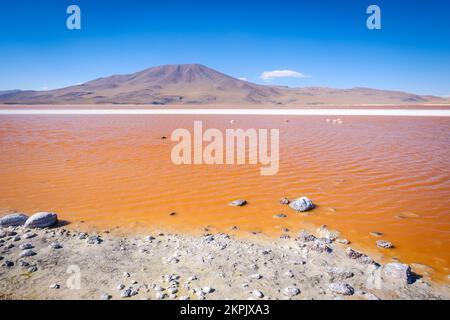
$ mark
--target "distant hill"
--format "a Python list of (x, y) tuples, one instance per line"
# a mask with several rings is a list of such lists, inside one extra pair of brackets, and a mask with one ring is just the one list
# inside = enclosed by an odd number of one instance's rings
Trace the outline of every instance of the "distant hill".
[(321, 88), (317, 87), (293, 88), (261, 85), (255, 84), (234, 78), (202, 65), (196, 64), (180, 64), (178, 65), (167, 65), (150, 68), (136, 73), (125, 75), (114, 75), (109, 77), (97, 79), (80, 85), (48, 91), (24, 91), (18, 90), (0, 91), (0, 103), (7, 104), (143, 104), (166, 105), (269, 105), (310, 106), (326, 104), (395, 104), (404, 105), (409, 104), (450, 103), (450, 100), (433, 96), (422, 96), (403, 92), (379, 90), (364, 88), (342, 89)]

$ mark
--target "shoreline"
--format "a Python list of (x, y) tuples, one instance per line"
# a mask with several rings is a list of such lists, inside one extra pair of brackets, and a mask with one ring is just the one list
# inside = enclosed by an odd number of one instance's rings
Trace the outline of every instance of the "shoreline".
[[(334, 231), (323, 228), (315, 236), (305, 231), (295, 237), (275, 239), (265, 238), (243, 239), (220, 233), (197, 236), (158, 232), (145, 236), (119, 236), (114, 233), (86, 233), (60, 227), (49, 229), (27, 229), (23, 227), (0, 228), (1, 243), (0, 280), (3, 295), (0, 299), (77, 299), (88, 300), (131, 299), (144, 300), (167, 299), (217, 300), (274, 299), (317, 299), (322, 300), (345, 299), (367, 300), (390, 299), (450, 299), (450, 285), (438, 284), (420, 275), (420, 270), (402, 269), (402, 263), (379, 265), (371, 258), (355, 250), (347, 249), (353, 247), (336, 237)], [(80, 289), (70, 289), (67, 284), (76, 284), (77, 276), (79, 270)], [(36, 254), (22, 257), (25, 245)], [(12, 266), (6, 267), (5, 262), (12, 262)]]

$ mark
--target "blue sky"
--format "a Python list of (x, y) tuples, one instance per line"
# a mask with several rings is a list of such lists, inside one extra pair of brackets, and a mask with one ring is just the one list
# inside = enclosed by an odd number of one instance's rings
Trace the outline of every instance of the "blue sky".
[[(255, 1), (235, 0), (221, 1), (177, 0), (155, 1), (129, 0), (125, 1), (87, 0), (3, 0), (0, 5), (0, 90), (58, 88), (91, 80), (102, 76), (135, 72), (155, 65), (175, 63), (200, 63), (236, 77), (243, 77), (255, 83), (266, 83), (260, 77), (264, 71), (291, 70), (306, 74), (307, 78), (279, 78), (269, 83), (293, 86), (323, 86), (345, 88), (358, 86), (409, 91), (414, 93), (450, 96), (450, 22), (450, 2), (446, 0), (375, 0)], [(66, 27), (66, 8), (73, 3), (79, 5), (82, 12), (82, 30), (69, 31)], [(380, 5), (382, 12), (382, 30), (368, 30), (366, 26), (366, 8), (371, 4)]]

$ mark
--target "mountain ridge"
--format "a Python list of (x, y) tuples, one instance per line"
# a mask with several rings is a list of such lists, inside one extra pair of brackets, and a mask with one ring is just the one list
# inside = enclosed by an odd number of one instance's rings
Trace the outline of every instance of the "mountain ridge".
[(403, 104), (450, 103), (449, 99), (427, 95), (418, 95), (399, 91), (375, 89), (359, 87), (347, 89), (338, 89), (322, 87), (309, 87), (291, 88), (279, 86), (261, 85), (238, 79), (200, 64), (169, 64), (149, 68), (130, 74), (119, 74), (100, 78), (81, 84), (48, 91), (16, 90), (0, 91), (0, 103), (7, 104), (132, 104), (159, 105), (277, 105), (310, 106), (325, 104)]

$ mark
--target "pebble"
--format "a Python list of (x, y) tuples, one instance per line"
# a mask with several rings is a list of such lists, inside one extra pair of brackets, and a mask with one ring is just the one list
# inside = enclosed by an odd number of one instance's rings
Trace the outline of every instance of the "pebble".
[(284, 197), (280, 199), (279, 203), (283, 205), (288, 205), (290, 204), (290, 200), (288, 198)]
[(343, 269), (344, 268), (336, 267), (328, 267), (327, 270), (327, 272), (331, 277), (336, 278), (343, 280), (345, 279), (352, 278), (354, 275), (354, 273)]
[(61, 244), (57, 243), (51, 243), (49, 246), (50, 248), (55, 250), (62, 249), (63, 247)]
[(33, 250), (29, 249), (27, 250), (25, 250), (20, 253), (20, 256), (21, 258), (26, 257), (31, 257), (36, 255), (36, 254)]
[(299, 235), (298, 238), (300, 241), (307, 242), (311, 242), (316, 240), (316, 237), (310, 233), (304, 230), (302, 230)]
[(26, 270), (30, 273), (33, 273), (38, 271), (38, 268), (35, 266), (32, 266)]
[(190, 297), (186, 296), (182, 296), (178, 299), (184, 301), (190, 300)]
[(37, 234), (30, 232), (26, 232), (28, 233), (25, 233), (24, 237), (25, 239), (29, 239), (33, 238), (37, 236)]
[(231, 202), (230, 201), (229, 206), (240, 207), (247, 205), (247, 201), (245, 200), (236, 200)]
[(172, 288), (174, 287), (170, 288), (167, 290), (169, 294), (172, 294), (170, 295), (175, 294), (179, 291), (178, 290), (177, 288)]
[(370, 235), (377, 237), (380, 237), (384, 235), (383, 233), (379, 232), (375, 232), (377, 231), (373, 232), (370, 232)]
[(275, 217), (274, 218), (280, 219), (284, 219), (289, 217), (285, 214), (277, 214), (273, 216)]
[(26, 244), (22, 244), (18, 247), (22, 250), (24, 250), (33, 249), (34, 247), (33, 245), (29, 243), (24, 243)]
[(134, 296), (138, 294), (137, 291), (131, 289), (127, 289), (121, 292), (121, 297), (124, 298), (128, 298)]
[(201, 292), (204, 294), (209, 294), (215, 291), (213, 288), (208, 286), (209, 287), (205, 287), (201, 289)]
[(21, 237), (18, 235), (14, 237), (13, 240), (14, 241), (16, 242), (21, 240)]
[(102, 243), (104, 241), (98, 236), (91, 236), (87, 238), (86, 241), (87, 244), (96, 245), (96, 244), (98, 245)]
[(60, 285), (56, 283), (52, 284), (49, 286), (49, 289), (56, 289), (54, 290), (59, 289), (60, 289)]
[(293, 278), (294, 276), (294, 274), (290, 271), (286, 271), (284, 274), (285, 276), (289, 278)]
[(343, 283), (331, 283), (329, 287), (332, 292), (343, 295), (349, 296), (354, 294), (354, 287), (353, 289), (350, 285)]
[(165, 293), (161, 292), (157, 292), (156, 295), (156, 299), (160, 300), (164, 300), (167, 296)]
[(344, 245), (349, 245), (351, 242), (349, 240), (340, 238), (341, 239), (337, 239), (336, 242), (337, 242)]
[(250, 278), (253, 279), (258, 280), (263, 278), (264, 277), (260, 274), (254, 274), (250, 275)]
[(123, 284), (119, 284), (117, 287), (118, 290), (123, 290), (125, 287), (125, 285)]
[(28, 219), (25, 224), (25, 227), (30, 228), (47, 228), (55, 225), (58, 221), (57, 214), (48, 212), (41, 212), (35, 214), (29, 218)]
[(298, 295), (302, 292), (301, 291), (299, 288), (295, 287), (286, 287), (283, 291), (284, 294), (289, 297), (293, 297)]
[(263, 298), (264, 296), (264, 294), (259, 290), (254, 290), (252, 293), (253, 296), (257, 298)]
[(14, 266), (14, 263), (11, 261), (6, 260), (6, 261), (3, 262), (2, 265), (4, 267), (10, 268)]
[(101, 295), (100, 299), (103, 300), (109, 300), (113, 297), (112, 296), (106, 293), (105, 293)]
[(124, 272), (123, 275), (124, 277), (129, 278), (130, 277), (130, 273), (126, 272)]
[(388, 249), (390, 249), (394, 247), (394, 246), (391, 242), (383, 240), (380, 240), (376, 241), (377, 246), (381, 248)]

